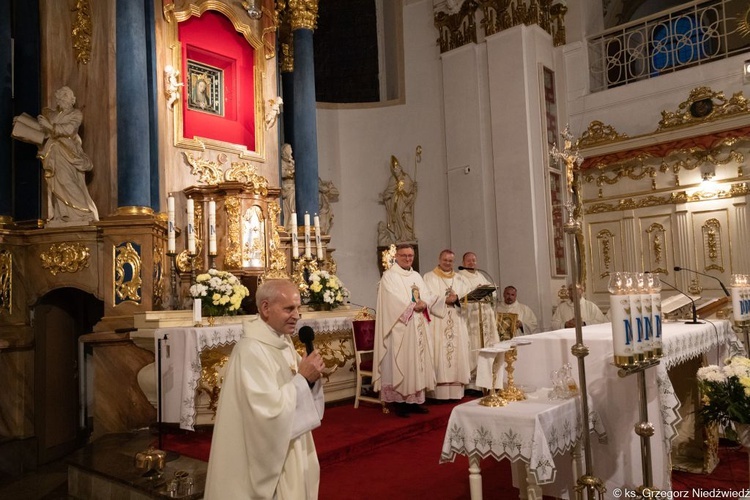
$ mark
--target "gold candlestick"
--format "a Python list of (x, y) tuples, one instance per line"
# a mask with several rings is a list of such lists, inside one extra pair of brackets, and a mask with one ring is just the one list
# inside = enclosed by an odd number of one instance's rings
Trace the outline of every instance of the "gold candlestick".
[(483, 397), (479, 402), (480, 405), (490, 407), (502, 407), (507, 405), (508, 401), (495, 389), (496, 385), (499, 358), (497, 356), (493, 363), (492, 372), (492, 382), (491, 387), (489, 390), (489, 394)]
[(514, 380), (513, 373), (515, 369), (513, 365), (517, 358), (517, 349), (516, 346), (505, 352), (506, 371), (508, 378), (506, 388), (500, 391), (501, 396), (508, 401), (521, 401), (527, 399), (526, 394), (514, 384)]

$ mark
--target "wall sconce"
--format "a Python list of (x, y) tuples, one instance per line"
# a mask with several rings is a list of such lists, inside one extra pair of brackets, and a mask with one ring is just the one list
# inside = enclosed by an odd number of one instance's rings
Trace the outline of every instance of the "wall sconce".
[(749, 84), (750, 82), (750, 60), (746, 60), (743, 64), (743, 83), (745, 84)]
[(243, 1), (242, 4), (243, 9), (245, 9), (249, 17), (254, 20), (258, 20), (262, 17), (262, 13), (261, 9), (257, 6), (256, 1), (258, 0), (252, 0), (248, 1)]

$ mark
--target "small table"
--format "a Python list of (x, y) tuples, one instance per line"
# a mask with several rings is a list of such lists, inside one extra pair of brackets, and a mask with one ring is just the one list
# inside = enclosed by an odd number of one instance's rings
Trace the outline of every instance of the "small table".
[[(528, 498), (543, 498), (539, 485), (555, 482), (556, 468), (553, 457), (568, 452), (573, 452), (574, 466), (579, 470), (574, 474), (578, 477), (582, 468), (580, 461), (580, 452), (576, 452), (581, 436), (582, 421), (578, 397), (562, 400), (550, 400), (546, 397), (550, 389), (541, 389), (528, 395), (528, 400), (511, 403), (507, 406), (498, 408), (480, 406), (479, 399), (456, 406), (452, 411), (444, 440), (440, 462), (452, 462), (457, 454), (469, 457), (469, 481), (472, 500), (480, 500), (482, 496), (482, 485), (479, 461), (483, 458), (492, 457), (498, 460), (507, 459), (513, 462), (522, 461), (526, 467)], [(605, 439), (604, 429), (596, 413), (592, 411), (590, 423), (601, 439)]]

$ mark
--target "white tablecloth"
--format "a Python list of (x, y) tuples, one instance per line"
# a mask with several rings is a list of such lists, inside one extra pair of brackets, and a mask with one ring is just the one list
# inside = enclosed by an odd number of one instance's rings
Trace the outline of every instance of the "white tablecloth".
[[(587, 383), (592, 408), (596, 408), (608, 433), (608, 445), (592, 441), (594, 475), (603, 480), (609, 493), (615, 488), (636, 488), (643, 483), (641, 464), (640, 439), (632, 428), (639, 419), (637, 376), (620, 378), (613, 363), (611, 325), (608, 323), (583, 327), (584, 344), (589, 348), (589, 355), (585, 358)], [(670, 489), (669, 451), (675, 434), (675, 426), (681, 419), (679, 412), (680, 405), (667, 374), (667, 369), (689, 358), (708, 352), (711, 363), (721, 362), (738, 344), (730, 322), (725, 320), (715, 320), (700, 324), (667, 323), (663, 325), (664, 357), (659, 365), (646, 371), (649, 420), (654, 424), (655, 432), (651, 439), (654, 486), (663, 489)], [(525, 336), (523, 340), (531, 340), (532, 344), (519, 347), (514, 375), (516, 384), (542, 387), (551, 385), (550, 372), (558, 369), (565, 363), (572, 364), (574, 377), (578, 380), (577, 359), (569, 352), (576, 341), (574, 328)], [(571, 495), (563, 483), (571, 484), (569, 479), (555, 483), (556, 488), (545, 488), (545, 494), (560, 497)]]
[[(457, 454), (484, 458), (491, 457), (497, 460), (507, 459), (513, 462), (520, 460), (528, 464), (537, 485), (555, 481), (556, 471), (554, 456), (570, 451), (581, 437), (582, 422), (579, 399), (550, 400), (546, 397), (550, 389), (541, 389), (529, 395), (526, 401), (513, 402), (504, 407), (495, 408), (482, 406), (476, 400), (456, 406), (452, 411), (444, 440), (440, 462), (452, 462)], [(591, 424), (603, 440), (604, 430), (596, 414), (592, 412)]]

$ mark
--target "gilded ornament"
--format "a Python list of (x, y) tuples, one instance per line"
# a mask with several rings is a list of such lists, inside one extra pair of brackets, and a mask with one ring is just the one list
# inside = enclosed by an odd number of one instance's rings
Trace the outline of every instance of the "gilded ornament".
[(722, 250), (721, 239), (721, 225), (719, 219), (711, 218), (705, 222), (701, 228), (704, 242), (704, 251), (710, 263), (704, 267), (704, 273), (713, 270), (717, 270), (723, 273), (725, 268), (721, 265)]
[(10, 315), (12, 312), (12, 254), (7, 250), (0, 250), (0, 311), (4, 310)]
[(597, 239), (599, 243), (599, 249), (603, 265), (602, 267), (603, 271), (600, 275), (600, 279), (609, 276), (612, 258), (611, 253), (611, 244), (615, 236), (609, 230), (605, 229), (597, 233)]
[(268, 205), (269, 219), (271, 226), (271, 238), (269, 244), (269, 248), (270, 260), (269, 265), (266, 271), (263, 275), (263, 280), (270, 279), (290, 279), (286, 271), (286, 253), (281, 249), (281, 245), (279, 233), (279, 227), (275, 222), (279, 220), (279, 216), (281, 209), (277, 202), (271, 201)]
[(477, 42), (477, 38), (475, 18), (474, 14), (478, 6), (473, 1), (466, 1), (461, 5), (460, 10), (456, 13), (448, 13), (441, 11), (436, 12), (434, 16), (434, 24), (440, 35), (439, 40), (441, 53), (447, 52), (454, 49), (468, 44)]
[(161, 244), (155, 241), (152, 249), (153, 255), (153, 293), (152, 300), (154, 309), (160, 309), (163, 303), (164, 285), (165, 281), (164, 276), (164, 269), (163, 248)]
[(70, 243), (64, 242), (57, 244), (52, 244), (46, 251), (41, 253), (40, 256), (43, 268), (48, 270), (54, 276), (62, 272), (74, 273), (89, 267), (90, 251), (88, 247), (81, 243)]
[(317, 260), (313, 258), (308, 259), (303, 256), (294, 262), (294, 267), (292, 271), (292, 281), (297, 284), (301, 296), (306, 297), (308, 296), (308, 291), (309, 287), (307, 283), (307, 276), (319, 270)]
[(610, 125), (605, 125), (602, 121), (595, 120), (590, 123), (588, 128), (577, 141), (577, 146), (583, 148), (589, 147), (602, 144), (620, 141), (628, 138), (627, 134), (619, 134), (614, 127)]
[(744, 13), (740, 17), (738, 21), (738, 31), (743, 37), (750, 36), (750, 5), (748, 5)]
[(227, 216), (227, 246), (225, 254), (224, 262), (226, 269), (240, 269), (242, 266), (242, 249), (241, 226), (241, 205), (239, 197), (235, 196), (226, 197), (225, 204), (225, 208)]
[(88, 0), (77, 0), (73, 10), (74, 16), (71, 33), (75, 53), (77, 62), (87, 65), (91, 58), (92, 42), (92, 23), (90, 9), (90, 5)]
[(662, 225), (658, 223), (653, 223), (645, 230), (650, 241), (650, 247), (653, 253), (653, 260), (647, 268), (654, 270), (652, 271), (667, 274), (667, 270), (663, 265), (663, 253), (664, 251), (662, 242), (662, 238), (665, 234), (666, 231)]
[(662, 118), (657, 128), (657, 132), (673, 128), (677, 128), (698, 123), (712, 121), (750, 112), (747, 101), (740, 90), (729, 99), (725, 98), (723, 91), (715, 92), (708, 87), (702, 86), (692, 90), (687, 100), (681, 103), (675, 112), (661, 111)]
[[(320, 332), (316, 332), (315, 337), (315, 346), (323, 359), (325, 367), (323, 371), (322, 376), (328, 381), (333, 373), (339, 368), (343, 368), (350, 360), (354, 359), (354, 355), (351, 342), (352, 332), (349, 328), (348, 330), (340, 330)], [(304, 351), (304, 345), (297, 341), (295, 343), (298, 352), (302, 355)]]
[(291, 29), (294, 31), (300, 29), (314, 30), (317, 26), (318, 8), (318, 0), (287, 0), (289, 18)]
[(230, 182), (240, 182), (248, 185), (249, 190), (256, 195), (265, 196), (268, 194), (268, 180), (257, 172), (257, 168), (246, 160), (239, 162), (232, 162), (230, 167), (224, 174), (224, 180)]
[(211, 185), (216, 185), (221, 181), (222, 177), (221, 161), (223, 157), (219, 157), (217, 161), (207, 160), (209, 159), (198, 158), (194, 155), (183, 152), (186, 163), (191, 167), (190, 174), (196, 176), (199, 183)]
[(220, 372), (225, 366), (229, 359), (226, 347), (220, 347), (216, 348), (207, 348), (200, 351), (201, 372), (196, 391), (199, 393), (205, 393), (209, 399), (208, 409), (212, 412), (215, 418), (223, 378)]
[(115, 247), (114, 272), (114, 280), (115, 304), (127, 301), (132, 301), (137, 303), (141, 302), (140, 290), (142, 285), (141, 269), (142, 265), (141, 257), (138, 250), (134, 247), (132, 242), (127, 242)]

